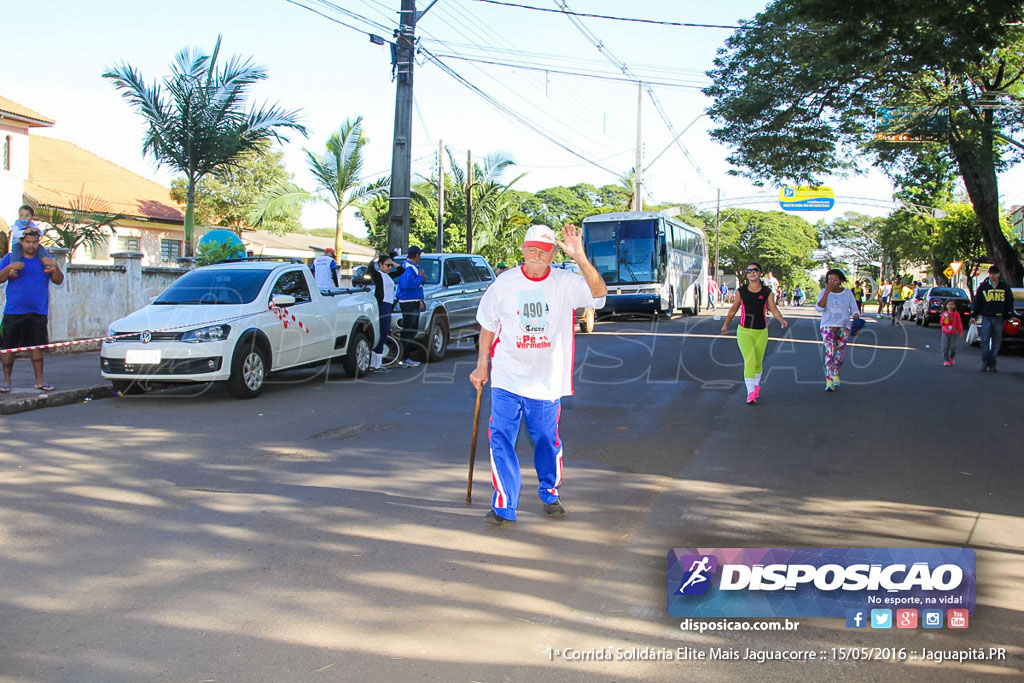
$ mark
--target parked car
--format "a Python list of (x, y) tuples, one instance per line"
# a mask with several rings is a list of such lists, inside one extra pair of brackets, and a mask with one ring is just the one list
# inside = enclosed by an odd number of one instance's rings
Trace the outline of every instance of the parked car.
[(910, 321), (914, 321), (917, 316), (917, 306), (921, 299), (926, 293), (928, 288), (922, 287), (917, 287), (914, 291), (913, 295), (904, 305), (902, 312), (901, 319)]
[(182, 276), (144, 308), (112, 323), (101, 349), (101, 374), (121, 393), (143, 392), (151, 383), (225, 382), (230, 393), (237, 398), (252, 398), (261, 393), (268, 375), (279, 370), (317, 364), (340, 356), (345, 373), (354, 378), (369, 371), (370, 353), (378, 333), (377, 303), (368, 288), (319, 290), (308, 267), (300, 263), (246, 259), (201, 267)]
[[(1024, 319), (1024, 288), (1011, 288), (1014, 298), (1014, 307), (1017, 319), (1011, 319), (1004, 322), (1004, 329), (1003, 344), (1015, 344), (1024, 343), (1024, 325), (1021, 324)], [(969, 339), (972, 346), (978, 346), (980, 342), (980, 322), (977, 318), (969, 323), (973, 331), (965, 323), (965, 336)]]
[[(593, 332), (596, 322), (596, 309), (590, 308), (580, 308), (576, 310), (576, 319), (580, 332), (585, 333)], [(582, 275), (582, 271), (574, 261), (565, 261), (558, 263), (551, 263), (552, 267), (562, 268), (571, 272)]]
[(926, 288), (920, 299), (916, 299), (915, 303), (916, 309), (916, 324), (926, 327), (932, 322), (938, 322), (940, 315), (946, 306), (946, 302), (952, 300), (956, 303), (957, 310), (961, 315), (965, 330), (970, 317), (971, 301), (970, 297), (965, 290), (959, 288), (939, 287)]
[[(421, 311), (415, 340), (422, 351), (413, 350), (413, 355), (421, 355), (431, 362), (439, 361), (444, 358), (448, 344), (452, 341), (470, 339), (478, 344), (480, 331), (476, 318), (477, 309), (484, 292), (495, 279), (494, 271), (482, 256), (470, 254), (433, 254), (423, 253), (419, 265), (424, 272), (424, 291), (426, 310)], [(359, 284), (368, 282), (365, 266), (354, 270), (353, 282)], [(397, 332), (401, 327), (401, 314), (395, 311), (393, 329)], [(392, 260), (401, 265), (405, 260), (405, 256), (397, 256)]]

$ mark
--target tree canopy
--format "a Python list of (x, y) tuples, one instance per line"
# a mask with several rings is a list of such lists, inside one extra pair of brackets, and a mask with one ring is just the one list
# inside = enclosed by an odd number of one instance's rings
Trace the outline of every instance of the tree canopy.
[[(270, 143), (263, 142), (256, 150), (242, 154), (233, 163), (217, 167), (211, 174), (201, 179), (196, 186), (195, 199), (195, 220), (200, 223), (228, 228), (240, 235), (243, 229), (251, 228), (253, 214), (268, 191), (280, 184), (289, 182), (292, 177), (283, 164), (283, 152), (279, 149), (270, 149)], [(301, 227), (301, 205), (284, 206), (277, 215), (269, 216), (259, 225), (261, 229), (280, 234), (298, 231)], [(180, 177), (172, 180), (171, 191), (172, 198), (182, 203), (187, 201), (188, 178)]]
[[(1024, 6), (1017, 0), (978, 0), (968, 3), (951, 3), (946, 0), (865, 0), (854, 3), (836, 3), (823, 0), (777, 0), (729, 38), (709, 74), (714, 84), (704, 90), (714, 101), (708, 112), (719, 125), (711, 135), (733, 148), (729, 160), (742, 174), (758, 182), (813, 182), (827, 174), (858, 170), (868, 158), (890, 170), (914, 166), (901, 157), (918, 155), (921, 149), (876, 139), (876, 134), (928, 130), (956, 167), (977, 214), (988, 253), (1012, 284), (1020, 285), (1024, 270), (1000, 228), (997, 171), (1019, 161), (1023, 147), (1011, 138), (1024, 127), (1024, 108), (1020, 107), (1024, 69)], [(877, 123), (883, 108), (892, 114), (890, 127), (881, 130)]]

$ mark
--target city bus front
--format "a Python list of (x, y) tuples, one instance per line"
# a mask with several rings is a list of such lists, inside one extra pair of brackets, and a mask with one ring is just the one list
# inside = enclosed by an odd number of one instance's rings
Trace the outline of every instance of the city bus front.
[(583, 234), (587, 256), (608, 286), (606, 305), (599, 313), (653, 313), (665, 310), (670, 302), (665, 290), (665, 269), (667, 258), (663, 217), (653, 212), (606, 213), (583, 220)]

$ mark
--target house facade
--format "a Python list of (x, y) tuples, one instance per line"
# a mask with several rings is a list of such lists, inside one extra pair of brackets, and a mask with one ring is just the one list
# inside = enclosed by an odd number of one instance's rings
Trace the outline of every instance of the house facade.
[(117, 222), (116, 230), (104, 241), (96, 245), (80, 247), (71, 257), (74, 262), (111, 264), (110, 254), (129, 251), (143, 253), (143, 265), (177, 265), (177, 259), (184, 254), (184, 210), (171, 196), (169, 189), (130, 171), (73, 143), (56, 138), (29, 134), (32, 128), (53, 127), (54, 121), (0, 95), (0, 142), (3, 146), (0, 156), (0, 213), (9, 225), (16, 217), (18, 207), (24, 203), (69, 210), (86, 198), (95, 203), (105, 212), (122, 216)]
[(29, 133), (32, 128), (49, 127), (54, 126), (54, 121), (30, 109), (8, 99), (0, 96), (0, 220), (4, 221), (2, 225), (7, 227), (16, 220), (18, 207), (23, 204), (23, 184), (29, 178), (30, 157), (30, 140)]

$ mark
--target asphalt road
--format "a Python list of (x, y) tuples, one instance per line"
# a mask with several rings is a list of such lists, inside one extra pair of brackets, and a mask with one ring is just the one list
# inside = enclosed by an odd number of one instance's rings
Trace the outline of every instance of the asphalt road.
[[(466, 379), (476, 357), (472, 347), (458, 347), (441, 363), (353, 382), (337, 371), (288, 373), (254, 401), (234, 401), (219, 387), (202, 393), (179, 390), (53, 408), (0, 418), (0, 680), (228, 681), (301, 680), (588, 681), (661, 680), (1007, 680), (1024, 675), (1024, 513), (1020, 407), (1024, 354), (1003, 355), (998, 375), (978, 373), (978, 350), (962, 349), (957, 367), (942, 367), (936, 329), (871, 322), (850, 352), (840, 391), (824, 393), (815, 322), (809, 311), (784, 310), (795, 322), (787, 333), (773, 325), (762, 398), (758, 406), (745, 406), (735, 338), (719, 336), (713, 313), (654, 324), (643, 320), (599, 324), (595, 334), (577, 337), (576, 396), (564, 400), (560, 433), (565, 447), (564, 520), (544, 520), (535, 492), (528, 438), (519, 443), (526, 469), (519, 523), (497, 531), (481, 523), (490, 499), (485, 433), (481, 434), (472, 507), (464, 504), (474, 391)], [(967, 631), (851, 631), (838, 619), (801, 620), (798, 632), (687, 633), (665, 610), (665, 554), (672, 547), (933, 546), (967, 546), (977, 549), (979, 606)], [(571, 661), (552, 652), (626, 648), (824, 649), (833, 647), (1008, 648), (1006, 661), (932, 662)]]

